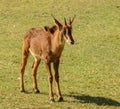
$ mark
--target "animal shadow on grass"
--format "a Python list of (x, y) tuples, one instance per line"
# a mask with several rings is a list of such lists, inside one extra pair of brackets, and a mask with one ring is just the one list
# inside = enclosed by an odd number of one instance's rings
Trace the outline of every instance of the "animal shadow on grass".
[(78, 102), (83, 103), (92, 103), (96, 104), (100, 106), (114, 106), (119, 107), (120, 106), (120, 102), (119, 102), (115, 100), (109, 99), (111, 98), (99, 97), (95, 97), (87, 95), (80, 95), (76, 94), (72, 94), (68, 96), (72, 97), (78, 101)]

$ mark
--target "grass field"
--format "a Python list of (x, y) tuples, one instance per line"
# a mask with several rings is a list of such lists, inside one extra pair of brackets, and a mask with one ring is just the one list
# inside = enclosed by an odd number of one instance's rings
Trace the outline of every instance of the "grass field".
[[(118, 0), (59, 0), (0, 0), (0, 109), (120, 109), (120, 1)], [(60, 71), (60, 84), (62, 93), (64, 98), (64, 102), (57, 102), (57, 97), (55, 96), (56, 103), (51, 104), (49, 102), (49, 91), (47, 75), (45, 67), (42, 61), (40, 65), (38, 71), (38, 85), (41, 92), (40, 94), (34, 94), (32, 90), (32, 82), (31, 67), (33, 59), (31, 56), (26, 67), (25, 76), (25, 88), (27, 92), (26, 94), (20, 93), (19, 86), (20, 67), (21, 57), (21, 50), (22, 42), (24, 34), (29, 28), (36, 27), (42, 27), (46, 25), (51, 26), (54, 24), (51, 15), (52, 13), (59, 21), (63, 22), (64, 17), (68, 18), (76, 15), (76, 18), (73, 24), (73, 34), (75, 41), (75, 45), (72, 46), (66, 45), (61, 58)], [(55, 93), (55, 86), (54, 91)]]

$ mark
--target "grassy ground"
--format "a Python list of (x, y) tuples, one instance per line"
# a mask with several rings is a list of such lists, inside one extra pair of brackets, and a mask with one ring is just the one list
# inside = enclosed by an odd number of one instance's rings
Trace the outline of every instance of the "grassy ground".
[[(118, 0), (63, 0), (65, 1), (57, 0), (6, 0), (1, 0), (0, 3), (0, 109), (64, 109), (120, 109), (120, 1)], [(31, 56), (27, 65), (25, 75), (25, 88), (28, 93), (24, 94), (19, 92), (19, 77), (21, 57), (21, 50), (23, 35), (29, 28), (34, 27), (42, 27), (46, 25), (50, 26), (54, 23), (52, 21), (51, 12), (59, 21), (63, 21), (64, 17), (68, 18), (72, 16), (76, 15), (76, 18), (73, 24), (73, 34), (75, 41), (75, 45), (73, 46), (66, 45), (61, 58), (60, 73), (60, 81), (62, 93), (64, 98), (64, 102), (58, 103), (56, 95), (55, 98), (56, 102), (53, 104), (49, 104), (48, 91), (48, 86), (47, 75), (43, 61), (40, 65), (38, 72), (38, 84), (42, 94), (34, 94), (32, 91), (31, 67), (33, 59)], [(54, 91), (55, 93), (55, 86)]]

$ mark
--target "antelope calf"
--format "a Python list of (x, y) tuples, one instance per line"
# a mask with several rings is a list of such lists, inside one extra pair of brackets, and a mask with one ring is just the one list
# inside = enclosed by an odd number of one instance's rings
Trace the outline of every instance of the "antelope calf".
[(36, 93), (38, 93), (40, 92), (37, 86), (37, 82), (36, 77), (37, 69), (42, 58), (44, 60), (46, 67), (48, 75), (49, 87), (49, 91), (50, 101), (53, 102), (54, 102), (54, 97), (52, 87), (53, 78), (51, 70), (51, 63), (53, 63), (54, 67), (55, 75), (54, 75), (56, 86), (56, 93), (58, 97), (58, 101), (63, 101), (63, 98), (60, 90), (59, 81), (59, 74), (58, 70), (60, 61), (61, 54), (63, 50), (65, 43), (66, 42), (70, 44), (74, 44), (74, 40), (72, 36), (72, 22), (74, 21), (74, 17), (69, 20), (69, 23), (66, 22), (66, 19), (64, 19), (64, 24), (62, 24), (53, 16), (52, 15), (55, 25), (52, 27), (51, 28), (46, 26), (43, 28), (33, 28), (28, 31), (25, 35), (23, 42), (22, 51), (22, 58), (20, 76), (20, 88), (21, 92), (25, 92), (24, 85), (24, 76), (25, 66), (26, 66), (29, 54), (30, 52), (34, 59), (34, 60), (32, 68), (33, 87), (33, 88)]

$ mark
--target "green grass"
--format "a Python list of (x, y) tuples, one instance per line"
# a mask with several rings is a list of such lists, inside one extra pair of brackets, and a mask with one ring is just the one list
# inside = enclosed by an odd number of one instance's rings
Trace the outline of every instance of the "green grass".
[[(120, 109), (120, 1), (118, 0), (63, 0), (65, 1), (57, 0), (18, 0), (1, 0), (0, 3), (0, 109), (45, 109), (43, 108), (50, 109), (109, 109)], [(38, 71), (38, 84), (41, 94), (34, 94), (32, 90), (32, 86), (31, 67), (33, 59), (31, 56), (26, 67), (25, 76), (25, 88), (27, 92), (26, 94), (20, 93), (19, 88), (19, 82), (21, 55), (21, 50), (22, 42), (24, 34), (29, 28), (36, 27), (42, 27), (46, 25), (50, 26), (53, 25), (51, 14), (53, 14), (59, 21), (63, 22), (64, 17), (68, 18), (72, 16), (76, 15), (76, 18), (73, 24), (73, 34), (75, 41), (75, 45), (73, 46), (66, 45), (61, 58), (60, 71), (60, 84), (62, 93), (64, 98), (64, 102), (58, 103), (56, 95), (55, 98), (56, 102), (53, 104), (49, 104), (49, 89), (46, 70), (43, 61), (40, 65)], [(54, 93), (55, 91), (55, 85), (54, 87)]]

